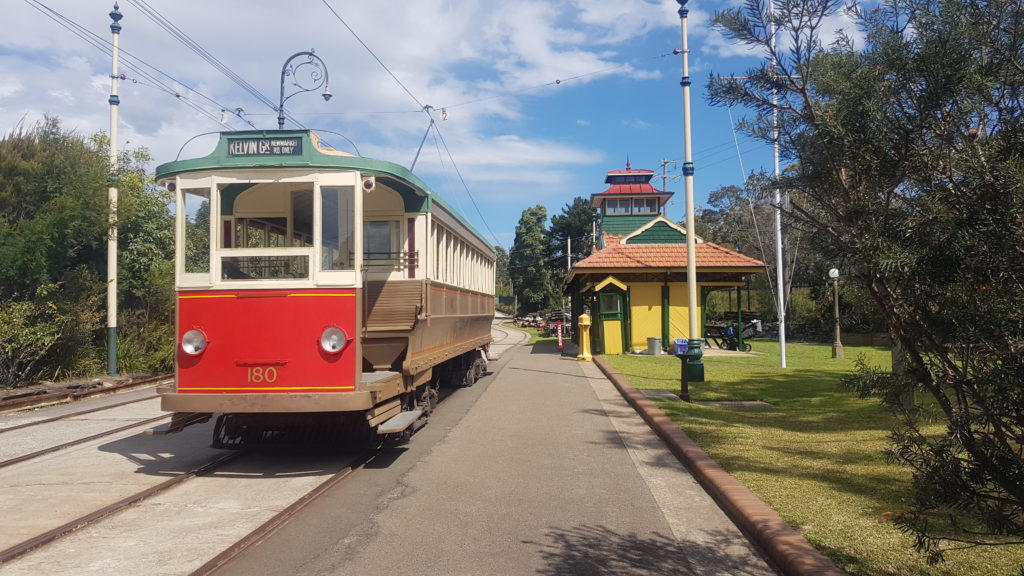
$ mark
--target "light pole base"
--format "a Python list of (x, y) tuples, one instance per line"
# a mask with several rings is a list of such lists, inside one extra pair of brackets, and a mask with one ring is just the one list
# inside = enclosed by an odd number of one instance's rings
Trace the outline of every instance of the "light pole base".
[(837, 359), (844, 359), (844, 349), (842, 343), (838, 342), (834, 342), (832, 348), (832, 358)]

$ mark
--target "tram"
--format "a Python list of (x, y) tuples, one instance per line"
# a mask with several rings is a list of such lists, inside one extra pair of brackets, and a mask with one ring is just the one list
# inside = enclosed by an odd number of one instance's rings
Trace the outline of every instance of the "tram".
[(407, 435), (423, 423), (436, 403), (441, 383), (471, 384), (484, 373), (494, 311), (494, 249), (461, 216), (404, 167), (386, 161), (356, 156), (328, 147), (311, 129), (221, 132), (215, 149), (208, 156), (172, 161), (156, 168), (157, 182), (175, 194), (177, 337), (175, 383), (159, 390), (162, 409), (174, 413), (165, 433), (217, 416), (213, 445), (228, 448), (275, 441), (299, 427), (359, 438), (376, 435)]

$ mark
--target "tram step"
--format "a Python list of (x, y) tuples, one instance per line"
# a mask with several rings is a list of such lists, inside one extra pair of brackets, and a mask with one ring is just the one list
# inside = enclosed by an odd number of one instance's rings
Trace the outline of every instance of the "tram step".
[(410, 427), (414, 422), (420, 418), (424, 412), (422, 409), (402, 412), (391, 418), (379, 426), (377, 430), (378, 435), (401, 433)]

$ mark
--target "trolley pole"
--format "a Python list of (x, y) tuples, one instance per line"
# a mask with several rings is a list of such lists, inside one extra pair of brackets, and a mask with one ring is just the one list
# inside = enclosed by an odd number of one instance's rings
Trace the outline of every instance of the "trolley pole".
[(680, 84), (682, 88), (683, 111), (684, 161), (683, 166), (686, 218), (686, 237), (689, 334), (687, 360), (683, 366), (688, 374), (687, 382), (704, 382), (704, 366), (702, 362), (702, 332), (698, 320), (697, 280), (696, 267), (695, 216), (693, 190), (694, 165), (692, 161), (690, 104), (690, 90), (691, 82), (688, 72), (687, 4), (688, 0), (677, 0), (680, 6), (679, 13), (681, 25), (681, 36), (682, 74)]
[(116, 2), (109, 15), (112, 21), (110, 27), (112, 34), (112, 56), (111, 93), (108, 100), (110, 108), (110, 129), (109, 158), (111, 169), (110, 181), (111, 185), (108, 189), (108, 202), (109, 206), (108, 225), (107, 269), (107, 306), (108, 374), (113, 377), (118, 375), (117, 356), (117, 294), (118, 290), (117, 269), (118, 235), (117, 220), (118, 196), (117, 179), (118, 157), (117, 143), (118, 109), (119, 104), (118, 87), (119, 74), (118, 69), (120, 21), (123, 17)]

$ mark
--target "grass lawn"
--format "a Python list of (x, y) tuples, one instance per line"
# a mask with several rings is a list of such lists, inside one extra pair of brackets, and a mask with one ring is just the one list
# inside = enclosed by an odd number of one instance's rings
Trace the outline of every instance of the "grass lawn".
[[(928, 567), (924, 556), (913, 551), (912, 540), (887, 521), (888, 514), (906, 507), (910, 473), (883, 456), (894, 419), (876, 400), (863, 400), (837, 386), (838, 375), (853, 370), (855, 358), (864, 354), (872, 365), (890, 367), (889, 349), (845, 346), (846, 360), (831, 359), (831, 344), (787, 343), (787, 369), (781, 369), (778, 342), (752, 340), (755, 357), (704, 357), (706, 383), (690, 383), (691, 404), (671, 399), (653, 399), (658, 406), (727, 470), (800, 531), (815, 546), (853, 576), (933, 575), (984, 576), (1017, 574), (1024, 562), (1024, 546), (947, 552), (945, 563)], [(658, 357), (621, 355), (603, 357), (637, 388), (679, 391), (680, 361), (673, 356)], [(772, 407), (749, 409), (724, 408), (697, 404), (703, 401), (761, 400)]]

